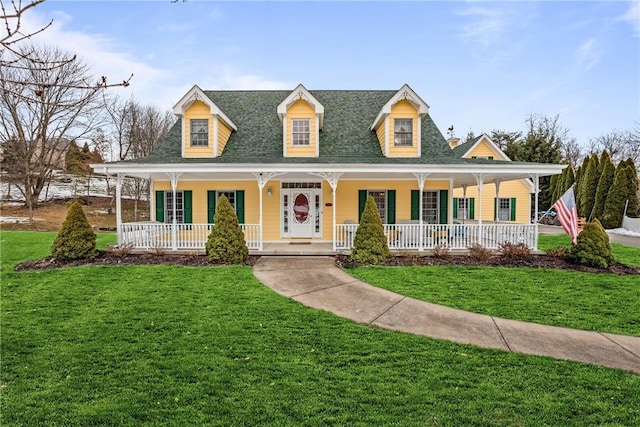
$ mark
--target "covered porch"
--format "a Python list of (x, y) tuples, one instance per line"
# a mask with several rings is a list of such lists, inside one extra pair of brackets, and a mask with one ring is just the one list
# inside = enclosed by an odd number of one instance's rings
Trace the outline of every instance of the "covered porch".
[[(96, 171), (116, 176), (116, 209), (118, 244), (140, 250), (203, 251), (214, 221), (182, 223), (178, 220), (175, 194), (180, 184), (233, 181), (253, 185), (255, 197), (251, 200), (253, 221), (241, 224), (249, 251), (256, 253), (266, 253), (278, 248), (288, 247), (294, 252), (304, 251), (314, 244), (319, 244), (335, 253), (351, 250), (358, 225), (352, 214), (345, 216), (343, 208), (351, 201), (354, 183), (370, 183), (373, 188), (393, 187), (393, 183), (403, 183), (404, 188), (414, 188), (419, 198), (419, 206), (423, 206), (423, 193), (430, 183), (439, 182), (448, 198), (448, 207), (445, 211), (446, 219), (439, 224), (429, 223), (422, 210), (416, 213), (417, 219), (401, 215), (383, 224), (389, 248), (392, 252), (432, 250), (441, 245), (453, 250), (464, 250), (475, 244), (491, 249), (498, 249), (502, 242), (523, 243), (533, 250), (537, 250), (537, 224), (491, 221), (454, 219), (452, 205), (454, 188), (476, 187), (480, 197), (476, 205), (481, 212), (483, 184), (494, 183), (497, 198), (500, 194), (500, 183), (522, 179), (531, 179), (535, 188), (534, 211), (538, 210), (538, 177), (559, 173), (563, 167), (559, 165), (533, 164), (522, 165), (491, 162), (484, 164), (424, 165), (416, 172), (416, 165), (326, 165), (262, 165), (262, 170), (256, 173), (254, 165), (187, 165), (111, 164), (94, 165)], [(320, 205), (316, 204), (320, 233), (310, 238), (302, 238), (298, 236), (282, 237), (282, 211), (265, 210), (265, 198), (273, 202), (272, 194), (285, 188), (284, 183), (315, 180), (321, 185), (314, 190), (319, 195)], [(169, 192), (173, 192), (173, 213), (168, 221), (125, 223), (121, 222), (121, 192), (124, 175), (171, 183)], [(273, 224), (280, 228), (280, 234), (274, 239)], [(348, 189), (349, 194), (340, 194), (343, 188)], [(153, 200), (153, 188), (149, 197)]]

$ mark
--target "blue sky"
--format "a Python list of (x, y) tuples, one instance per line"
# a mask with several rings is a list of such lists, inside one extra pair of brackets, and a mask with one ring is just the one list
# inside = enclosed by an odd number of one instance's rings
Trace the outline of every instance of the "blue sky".
[(194, 83), (205, 89), (293, 89), (299, 82), (309, 89), (398, 89), (406, 82), (430, 105), (430, 114), (443, 133), (453, 123), (457, 136), (464, 137), (470, 129), (477, 134), (494, 129), (525, 130), (525, 120), (531, 113), (552, 116), (559, 114), (561, 122), (580, 143), (615, 129), (631, 129), (640, 119), (640, 9), (638, 1), (440, 2), (234, 2), (189, 1), (177, 3), (167, 1), (67, 1), (49, 0), (28, 12), (24, 25), (35, 27), (54, 18), (54, 25), (37, 38), (79, 54), (96, 75), (106, 75), (112, 82), (134, 76), (129, 87), (121, 93), (168, 110)]

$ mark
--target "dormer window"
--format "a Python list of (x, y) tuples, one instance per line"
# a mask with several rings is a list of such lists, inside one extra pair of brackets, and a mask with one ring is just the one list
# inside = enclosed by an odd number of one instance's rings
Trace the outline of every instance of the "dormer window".
[(209, 145), (208, 119), (190, 119), (190, 132), (191, 146), (205, 147)]
[(413, 119), (394, 119), (394, 146), (402, 146), (409, 147), (413, 146)]
[(295, 146), (306, 146), (310, 145), (310, 119), (292, 119), (292, 144)]

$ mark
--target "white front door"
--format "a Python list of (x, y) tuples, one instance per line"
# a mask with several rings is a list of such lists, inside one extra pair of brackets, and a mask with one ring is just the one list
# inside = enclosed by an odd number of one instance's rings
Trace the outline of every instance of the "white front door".
[(283, 225), (284, 237), (299, 238), (312, 238), (321, 236), (321, 193), (319, 189), (287, 189), (283, 191)]

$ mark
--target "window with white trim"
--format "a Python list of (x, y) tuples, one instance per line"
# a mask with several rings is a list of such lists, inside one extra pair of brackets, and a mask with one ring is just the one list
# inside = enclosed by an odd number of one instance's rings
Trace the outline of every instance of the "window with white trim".
[[(165, 212), (164, 216), (165, 220), (165, 223), (173, 223), (173, 191), (165, 191)], [(184, 191), (175, 191), (176, 199), (176, 223), (184, 223)]]
[(438, 224), (439, 212), (439, 202), (438, 191), (423, 191), (422, 206), (423, 222), (430, 224)]
[(398, 118), (394, 120), (394, 146), (402, 146), (409, 147), (413, 146), (413, 119), (400, 119)]
[(497, 221), (511, 221), (511, 198), (497, 198)]
[(310, 145), (310, 119), (292, 119), (292, 144), (295, 146), (306, 146)]
[(232, 190), (218, 190), (216, 193), (216, 202), (219, 200), (220, 196), (224, 195), (228, 200), (231, 205), (234, 209), (235, 212), (236, 206), (236, 192)]
[(371, 196), (374, 200), (381, 218), (382, 224), (386, 224), (387, 216), (387, 191), (371, 190), (367, 190), (367, 196)]
[(191, 146), (193, 147), (197, 146), (202, 147), (208, 146), (208, 119), (190, 119), (190, 134)]
[(470, 219), (470, 198), (457, 198), (457, 214), (456, 219)]

